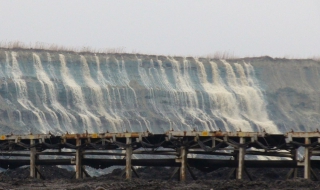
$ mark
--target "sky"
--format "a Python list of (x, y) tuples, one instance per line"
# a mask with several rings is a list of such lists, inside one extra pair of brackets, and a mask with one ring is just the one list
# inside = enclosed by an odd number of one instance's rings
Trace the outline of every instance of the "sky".
[(249, 56), (260, 56), (267, 55), (275, 57), (307, 57), (320, 56), (320, 0), (243, 0), (239, 1), (231, 0), (140, 0), (53, 0), (49, 1), (37, 0), (0, 0), (0, 42), (20, 41), (26, 44), (40, 42), (62, 45), (70, 47), (78, 47), (89, 46), (96, 49), (124, 47), (127, 52), (136, 52), (148, 54), (156, 54), (194, 56), (203, 56), (217, 52), (228, 52), (240, 57)]

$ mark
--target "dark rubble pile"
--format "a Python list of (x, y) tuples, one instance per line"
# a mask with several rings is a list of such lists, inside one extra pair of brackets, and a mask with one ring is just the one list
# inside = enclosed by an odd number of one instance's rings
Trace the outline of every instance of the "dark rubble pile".
[[(192, 180), (191, 176), (188, 172), (186, 182), (179, 182), (177, 179), (177, 175), (169, 180), (175, 168), (153, 167), (147, 167), (139, 168), (136, 170), (140, 177), (138, 179), (133, 173), (133, 179), (130, 181), (124, 179), (123, 173), (123, 169), (115, 169), (111, 173), (97, 177), (86, 178), (81, 180), (71, 179), (71, 178), (74, 173), (64, 169), (53, 166), (47, 166), (41, 168), (43, 175), (45, 175), (47, 179), (46, 180), (34, 179), (29, 178), (29, 171), (28, 167), (24, 168), (19, 168), (15, 170), (10, 170), (6, 172), (0, 173), (0, 190), (5, 189), (68, 189), (87, 190), (91, 189), (100, 190), (108, 189), (112, 190), (137, 189), (149, 190), (154, 189), (214, 189), (214, 190), (221, 189), (225, 190), (234, 189), (257, 189), (261, 190), (266, 189), (302, 189), (320, 189), (320, 182), (318, 181), (306, 180), (302, 179), (302, 169), (299, 173), (299, 178), (285, 180), (285, 177), (289, 170), (290, 169), (274, 169), (270, 168), (266, 169), (259, 168), (255, 169), (248, 169), (248, 171), (251, 175), (254, 181), (250, 181), (245, 175), (244, 180), (226, 179), (232, 168), (221, 168), (209, 173), (204, 173), (196, 169), (192, 169), (194, 173), (198, 178), (197, 180)], [(318, 170), (314, 171), (319, 174)]]
[[(283, 168), (250, 168), (246, 169), (254, 181), (258, 180), (272, 182), (276, 180), (286, 180), (286, 176), (290, 169)], [(161, 180), (169, 180), (174, 171), (175, 168), (165, 167), (143, 167), (136, 170), (140, 178), (150, 180), (154, 179)], [(196, 169), (192, 167), (192, 171), (196, 177), (200, 180), (225, 180), (232, 179), (232, 175), (229, 173), (232, 172), (232, 168), (220, 168), (212, 172), (206, 173)], [(119, 177), (124, 170), (119, 169), (115, 169), (112, 173), (104, 175), (106, 177)], [(303, 177), (303, 169), (298, 169), (298, 177), (301, 178)], [(187, 181), (193, 180), (191, 175), (187, 169)], [(171, 180), (178, 180), (178, 175), (177, 172)], [(244, 173), (244, 180), (249, 180), (248, 176)], [(320, 176), (320, 171), (316, 169), (313, 170)], [(133, 178), (137, 178), (136, 177), (133, 172)]]
[[(74, 174), (74, 172), (69, 171), (65, 169), (57, 167), (58, 166), (41, 166), (40, 169), (41, 174), (45, 177), (46, 180), (63, 179), (70, 179)], [(2, 178), (11, 179), (20, 179), (20, 180), (24, 179), (29, 178), (30, 172), (29, 167), (19, 167), (21, 168), (14, 169), (10, 169), (0, 173), (0, 182)]]

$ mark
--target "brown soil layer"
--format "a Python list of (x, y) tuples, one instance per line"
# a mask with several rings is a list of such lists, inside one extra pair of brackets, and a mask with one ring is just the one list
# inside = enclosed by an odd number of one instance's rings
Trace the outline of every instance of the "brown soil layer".
[[(226, 179), (231, 170), (230, 168), (221, 168), (215, 171), (208, 173), (204, 173), (193, 168), (193, 170), (198, 179), (193, 181), (189, 173), (187, 175), (187, 182), (179, 182), (176, 175), (173, 179), (168, 180), (175, 168), (146, 167), (137, 169), (137, 173), (141, 176), (138, 179), (135, 175), (131, 181), (126, 180), (119, 175), (122, 173), (122, 169), (115, 169), (112, 173), (97, 177), (87, 178), (79, 180), (71, 179), (74, 173), (54, 166), (41, 167), (41, 172), (46, 178), (46, 180), (34, 179), (29, 178), (29, 168), (19, 168), (15, 170), (9, 170), (0, 174), (0, 190), (5, 189), (79, 189), (87, 190), (92, 189), (97, 189), (101, 190), (106, 189), (116, 190), (125, 189), (142, 189), (146, 190), (157, 189), (212, 189), (216, 190), (219, 189), (244, 189), (285, 189), (289, 190), (298, 189), (320, 189), (320, 181), (305, 180), (301, 178), (302, 174), (302, 169), (298, 173), (299, 178), (285, 180), (285, 177), (289, 170), (290, 169), (248, 169), (248, 171), (251, 175), (254, 181), (250, 181), (246, 175), (243, 180)], [(314, 171), (319, 174), (318, 170)]]

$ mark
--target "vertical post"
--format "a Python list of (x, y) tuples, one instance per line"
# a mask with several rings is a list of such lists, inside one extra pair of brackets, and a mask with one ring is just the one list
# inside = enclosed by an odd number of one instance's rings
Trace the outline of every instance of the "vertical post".
[[(306, 179), (310, 179), (310, 149), (309, 147), (305, 147), (304, 156), (304, 178)], [(309, 138), (305, 138), (305, 142), (306, 146), (308, 144), (310, 144), (310, 140)]]
[[(76, 151), (76, 179), (81, 179), (83, 177), (82, 166), (82, 155), (81, 148), (77, 148)], [(76, 141), (76, 146), (80, 146), (81, 144), (81, 139), (77, 138)]]
[[(35, 178), (36, 178), (37, 175), (36, 170), (36, 147), (32, 147), (31, 149), (30, 147), (30, 177)], [(35, 144), (35, 140), (34, 139), (30, 139), (30, 146), (31, 146)]]
[(180, 171), (180, 181), (184, 181), (186, 180), (186, 176), (187, 162), (187, 151), (185, 146), (181, 146), (180, 151), (181, 162)]
[(132, 177), (131, 162), (132, 153), (131, 138), (129, 137), (126, 138), (126, 143), (128, 147), (126, 147), (126, 179), (131, 180)]
[[(239, 147), (238, 158), (238, 167), (236, 171), (236, 179), (242, 179), (243, 175), (244, 167), (245, 149), (245, 147), (241, 147), (243, 146)], [(245, 142), (245, 138), (244, 137), (240, 137), (240, 143), (242, 146)]]

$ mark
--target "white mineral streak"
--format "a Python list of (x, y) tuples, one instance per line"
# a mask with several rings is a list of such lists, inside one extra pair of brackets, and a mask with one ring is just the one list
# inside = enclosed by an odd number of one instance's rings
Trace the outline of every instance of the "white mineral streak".
[[(110, 55), (99, 56), (95, 55), (87, 55), (47, 53), (46, 54), (30, 53), (28, 60), (18, 59), (19, 55), (17, 52), (5, 52), (6, 57), (5, 70), (0, 71), (0, 77), (7, 79), (3, 82), (8, 93), (16, 97), (6, 98), (6, 104), (16, 106), (12, 109), (16, 116), (15, 126), (29, 130), (43, 132), (53, 131), (58, 132), (99, 132), (150, 131), (156, 133), (162, 133), (170, 129), (177, 130), (229, 130), (278, 132), (277, 128), (268, 117), (265, 99), (255, 75), (254, 67), (249, 63), (241, 62), (232, 64), (222, 59), (220, 65), (212, 61), (203, 62), (199, 59), (164, 57), (160, 58), (155, 56), (145, 59), (132, 55), (130, 57)], [(8, 84), (9, 78), (14, 85), (14, 89), (8, 90)], [(22, 65), (26, 63), (33, 66), (26, 68)], [(30, 57), (34, 60), (30, 64)]]
[(15, 52), (11, 52), (11, 62), (9, 62), (9, 54), (10, 53), (6, 52), (6, 57), (7, 62), (6, 67), (6, 72), (9, 76), (7, 77), (11, 78), (14, 84), (16, 93), (16, 100), (18, 104), (18, 106), (20, 106), (24, 109), (28, 110), (33, 113), (33, 116), (31, 120), (31, 123), (35, 126), (40, 127), (37, 129), (41, 132), (44, 132), (49, 129), (50, 130), (51, 128), (46, 121), (46, 118), (44, 114), (40, 109), (39, 107), (35, 107), (29, 100), (29, 98), (27, 90), (27, 84), (26, 80), (22, 79), (24, 78), (23, 73), (20, 69), (19, 63), (18, 63), (17, 59), (17, 55)]

